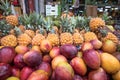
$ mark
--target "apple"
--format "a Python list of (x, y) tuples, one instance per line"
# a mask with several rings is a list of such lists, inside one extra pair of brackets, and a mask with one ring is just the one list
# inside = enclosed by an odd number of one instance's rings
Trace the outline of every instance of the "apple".
[(21, 54), (25, 54), (28, 50), (29, 52), (29, 48), (27, 46), (19, 45), (15, 47), (15, 49), (16, 53)]
[(0, 49), (0, 62), (3, 63), (11, 63), (13, 60), (16, 54), (14, 48), (12, 47), (4, 47)]
[(33, 67), (37, 66), (41, 63), (42, 59), (42, 56), (39, 52), (31, 50), (32, 51), (29, 51), (23, 55), (23, 59), (26, 64), (31, 67)]
[(50, 52), (49, 54), (52, 59), (57, 56), (60, 55), (60, 48), (58, 47), (53, 47)]

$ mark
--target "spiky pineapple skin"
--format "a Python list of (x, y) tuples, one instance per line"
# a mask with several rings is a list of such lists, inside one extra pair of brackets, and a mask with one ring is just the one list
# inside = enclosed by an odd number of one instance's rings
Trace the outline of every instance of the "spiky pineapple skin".
[(71, 33), (65, 32), (66, 33), (61, 33), (60, 37), (60, 41), (61, 45), (68, 44), (73, 44), (73, 38)]
[(19, 45), (28, 46), (31, 42), (32, 40), (30, 36), (29, 36), (25, 33), (21, 34), (20, 34), (17, 39), (19, 44)]
[(73, 41), (74, 45), (79, 45), (83, 43), (84, 42), (84, 38), (83, 37), (80, 33), (77, 32), (73, 34)]
[(1, 38), (1, 45), (4, 46), (8, 46), (15, 47), (17, 44), (17, 40), (16, 36), (12, 35), (8, 35)]
[(32, 39), (35, 35), (35, 32), (32, 30), (25, 30), (26, 35), (27, 33)]
[(40, 46), (41, 41), (45, 39), (45, 35), (44, 37), (42, 34), (37, 34), (33, 37), (32, 41), (32, 45), (39, 46)]
[(107, 40), (111, 40), (115, 43), (118, 43), (119, 41), (116, 35), (110, 32), (108, 32), (106, 37), (104, 37), (101, 39), (103, 42)]
[(87, 32), (83, 35), (84, 37), (85, 42), (88, 42), (95, 39), (98, 39), (95, 33), (93, 32)]
[(92, 18), (89, 23), (90, 29), (93, 31), (97, 30), (99, 27), (104, 27), (105, 25), (104, 19), (103, 21), (102, 18), (96, 17), (98, 18)]
[(51, 42), (52, 46), (58, 46), (59, 44), (59, 36), (58, 35), (53, 33), (49, 33), (47, 37), (47, 41), (48, 40)]
[(18, 25), (18, 20), (17, 16), (13, 15), (9, 15), (6, 17), (6, 21), (11, 25), (16, 26)]

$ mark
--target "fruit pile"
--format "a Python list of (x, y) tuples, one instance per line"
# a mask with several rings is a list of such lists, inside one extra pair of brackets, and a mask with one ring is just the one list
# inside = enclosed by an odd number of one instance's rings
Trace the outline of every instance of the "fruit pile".
[(62, 16), (57, 18), (51, 17), (45, 17), (41, 15), (34, 13), (28, 14), (30, 15), (25, 14), (21, 16), (16, 16), (11, 14), (10, 8), (9, 5), (10, 5), (7, 1), (5, 2), (1, 0), (0, 8), (4, 11), (3, 14), (5, 16), (0, 19), (0, 80), (120, 80), (120, 49), (119, 36), (120, 32), (118, 27), (107, 26), (105, 22), (102, 18), (98, 17), (94, 18), (90, 18), (79, 16), (68, 16)]

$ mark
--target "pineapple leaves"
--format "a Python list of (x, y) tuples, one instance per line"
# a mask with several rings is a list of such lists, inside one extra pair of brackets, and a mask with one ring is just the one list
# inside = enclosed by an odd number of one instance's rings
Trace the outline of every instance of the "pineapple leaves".
[(0, 3), (0, 9), (4, 11), (3, 14), (5, 16), (12, 14), (12, 12), (10, 2), (8, 2), (8, 0), (5, 1), (3, 0), (0, 1), (1, 5)]
[(4, 36), (8, 34), (9, 34), (9, 32), (12, 28), (12, 26), (7, 23), (6, 20), (1, 20), (0, 23), (0, 34), (1, 32), (0, 36)]
[(47, 31), (51, 31), (52, 30), (53, 22), (52, 18), (51, 17), (47, 17), (43, 19), (43, 25)]

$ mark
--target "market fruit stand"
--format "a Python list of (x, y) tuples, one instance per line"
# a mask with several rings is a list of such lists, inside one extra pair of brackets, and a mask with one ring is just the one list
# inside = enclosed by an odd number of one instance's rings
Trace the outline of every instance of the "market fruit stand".
[(117, 27), (112, 26), (107, 26), (106, 21), (107, 20), (104, 16), (100, 17), (94, 17), (78, 16), (70, 15), (66, 13), (63, 14), (59, 17), (46, 17), (40, 14), (38, 14), (34, 12), (28, 15), (29, 14), (24, 14), (20, 16), (17, 16), (10, 13), (12, 12), (7, 12), (6, 8), (5, 7), (10, 3), (6, 3), (6, 5), (1, 5), (5, 8), (3, 8), (5, 16), (3, 16), (0, 20), (0, 80), (120, 80), (120, 50), (119, 35), (120, 33)]

